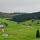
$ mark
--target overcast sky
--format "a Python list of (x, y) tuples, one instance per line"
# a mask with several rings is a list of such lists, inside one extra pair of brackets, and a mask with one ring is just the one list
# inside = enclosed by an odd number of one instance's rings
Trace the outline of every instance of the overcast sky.
[(40, 11), (40, 0), (0, 0), (0, 11), (7, 12), (33, 12)]

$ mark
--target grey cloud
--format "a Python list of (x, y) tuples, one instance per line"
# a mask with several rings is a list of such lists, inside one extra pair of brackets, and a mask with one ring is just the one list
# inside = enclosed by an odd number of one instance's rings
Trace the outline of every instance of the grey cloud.
[(17, 11), (22, 12), (29, 12), (40, 11), (40, 0), (0, 0), (0, 11), (8, 12), (8, 11), (12, 12), (10, 11), (16, 11), (19, 12)]

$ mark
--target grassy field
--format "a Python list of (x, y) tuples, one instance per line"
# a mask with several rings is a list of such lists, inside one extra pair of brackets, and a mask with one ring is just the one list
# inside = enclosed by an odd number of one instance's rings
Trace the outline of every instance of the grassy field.
[[(19, 23), (21, 24), (17, 24), (17, 22), (14, 22), (13, 20), (13, 22), (5, 19), (5, 18), (2, 19), (0, 19), (0, 22), (5, 22), (9, 25), (6, 27), (5, 28), (5, 33), (6, 33), (10, 34), (7, 36), (9, 37), (5, 39), (5, 37), (2, 37), (3, 32), (2, 34), (0, 31), (0, 40), (40, 40), (40, 38), (36, 38), (36, 32), (38, 28), (40, 31), (40, 24), (37, 24), (37, 21), (39, 20), (37, 20), (32, 23), (31, 20), (24, 22)], [(39, 21), (40, 23), (40, 20)], [(31, 24), (31, 25), (30, 26), (30, 24)]]

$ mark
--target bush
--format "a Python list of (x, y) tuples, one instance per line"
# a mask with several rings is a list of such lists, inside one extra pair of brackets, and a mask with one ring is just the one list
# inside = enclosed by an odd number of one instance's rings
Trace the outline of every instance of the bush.
[(36, 35), (37, 39), (40, 35), (39, 34), (39, 30), (37, 30)]

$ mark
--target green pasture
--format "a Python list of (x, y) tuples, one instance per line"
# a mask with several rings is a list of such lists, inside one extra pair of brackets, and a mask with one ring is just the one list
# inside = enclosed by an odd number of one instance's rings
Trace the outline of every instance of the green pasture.
[[(2, 34), (0, 31), (0, 40), (40, 40), (40, 38), (36, 38), (36, 32), (38, 28), (40, 31), (40, 23), (38, 25), (37, 22), (38, 20), (37, 20), (32, 23), (32, 21), (31, 20), (23, 22), (22, 22), (19, 24), (17, 24), (17, 22), (7, 20), (4, 18), (0, 18), (0, 22), (5, 22), (9, 25), (6, 27), (5, 28), (5, 33), (8, 33), (8, 38), (2, 37), (3, 32)], [(40, 22), (40, 19), (39, 21)], [(30, 24), (31, 24), (31, 25), (30, 26)]]

